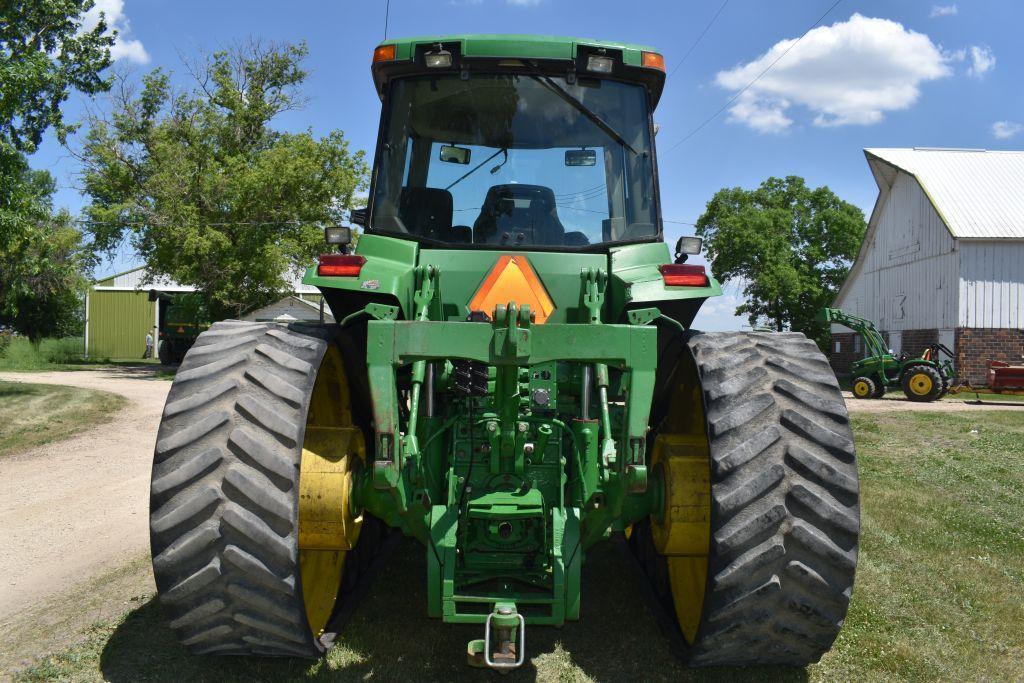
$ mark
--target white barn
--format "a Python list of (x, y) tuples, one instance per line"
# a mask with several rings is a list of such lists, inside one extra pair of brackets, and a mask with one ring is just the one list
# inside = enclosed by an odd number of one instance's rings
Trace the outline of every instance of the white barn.
[[(921, 148), (865, 149), (865, 154), (879, 192), (856, 263), (833, 303), (836, 308), (871, 319), (887, 337), (891, 348), (917, 354), (930, 343), (939, 342), (954, 350), (960, 375), (976, 384), (984, 381), (989, 360), (1021, 361), (1024, 346), (1024, 152)], [(862, 356), (862, 350), (846, 328), (833, 325), (832, 360), (841, 372), (851, 359)]]

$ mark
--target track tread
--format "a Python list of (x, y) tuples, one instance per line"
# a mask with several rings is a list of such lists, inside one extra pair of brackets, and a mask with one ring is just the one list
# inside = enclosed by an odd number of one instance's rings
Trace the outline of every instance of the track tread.
[[(686, 648), (685, 656), (692, 665), (808, 664), (817, 661), (831, 646), (844, 620), (853, 586), (859, 529), (859, 489), (852, 433), (839, 386), (827, 362), (814, 343), (797, 333), (689, 333), (686, 340), (701, 379), (707, 416), (712, 478), (712, 545), (702, 621), (695, 642)], [(658, 563), (664, 561), (640, 535), (632, 546), (664, 601), (667, 584)]]
[(213, 447), (198, 452), (184, 453), (176, 455), (161, 463), (155, 468), (151, 488), (153, 495), (164, 496), (177, 489), (190, 483), (203, 475), (206, 471), (215, 466), (223, 459), (221, 448)]
[[(201, 335), (183, 362), (170, 391), (157, 440), (151, 489), (151, 539), (154, 571), (161, 601), (180, 640), (195, 653), (319, 657), (334, 638), (325, 633), (323, 643), (310, 632), (298, 583), (297, 514), (299, 462), (309, 400), (318, 367), (329, 343), (330, 333), (322, 327), (229, 321), (215, 324)], [(358, 553), (353, 553), (353, 571), (358, 571)]]

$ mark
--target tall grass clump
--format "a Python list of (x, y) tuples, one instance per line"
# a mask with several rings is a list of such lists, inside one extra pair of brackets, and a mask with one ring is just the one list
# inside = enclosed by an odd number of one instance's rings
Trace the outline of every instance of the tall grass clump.
[(5, 344), (0, 341), (0, 370), (19, 370), (26, 371), (54, 369), (59, 366), (85, 363), (83, 355), (83, 340), (80, 336), (61, 339), (44, 339), (37, 345), (33, 345), (27, 338), (18, 336), (9, 336)]

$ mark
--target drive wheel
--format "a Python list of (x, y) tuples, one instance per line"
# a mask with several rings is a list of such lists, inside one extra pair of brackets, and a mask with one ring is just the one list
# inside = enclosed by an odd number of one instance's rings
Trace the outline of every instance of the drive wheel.
[(171, 355), (169, 342), (165, 341), (159, 341), (158, 344), (158, 354), (157, 354), (161, 364), (166, 366), (171, 364)]
[(884, 397), (886, 393), (886, 386), (881, 383), (876, 383), (874, 394), (873, 393), (872, 398), (876, 399), (880, 399)]
[(852, 392), (854, 397), (858, 399), (865, 399), (878, 398), (878, 387), (873, 379), (865, 376), (855, 377), (852, 383)]
[(817, 661), (831, 647), (844, 620), (853, 588), (859, 537), (859, 488), (852, 434), (841, 392), (826, 359), (803, 334), (691, 333), (670, 381), (676, 384), (652, 452), (652, 486), (663, 485), (663, 509), (635, 526), (629, 542), (663, 604), (674, 613), (686, 643), (684, 656), (691, 665), (808, 664)]
[(904, 371), (901, 382), (904, 393), (910, 401), (919, 402), (931, 402), (939, 399), (943, 393), (945, 385), (941, 373), (933, 366), (923, 365), (913, 365)]
[(182, 643), (195, 653), (242, 654), (318, 657), (333, 643), (333, 634), (324, 631), (343, 585), (365, 564), (359, 556), (375, 552), (376, 533), (357, 544), (362, 518), (349, 502), (353, 475), (366, 458), (363, 431), (353, 423), (344, 364), (327, 327), (226, 322), (217, 323), (201, 335), (185, 358), (170, 390), (157, 439), (152, 477), (150, 526), (154, 573), (160, 598)]

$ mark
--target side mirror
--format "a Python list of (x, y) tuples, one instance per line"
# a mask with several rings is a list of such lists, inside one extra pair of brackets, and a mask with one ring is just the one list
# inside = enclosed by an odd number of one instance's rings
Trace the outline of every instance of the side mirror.
[(565, 166), (571, 167), (588, 166), (596, 166), (596, 151), (591, 149), (582, 149), (580, 150), (566, 150), (564, 160)]
[(684, 263), (687, 259), (688, 255), (693, 254), (700, 254), (702, 247), (702, 238), (690, 236), (682, 236), (677, 240), (675, 251), (675, 263)]
[(465, 165), (470, 163), (472, 149), (464, 148), (451, 145), (441, 145), (439, 156), (440, 161), (447, 163), (453, 163)]
[(356, 225), (365, 227), (367, 216), (367, 207), (356, 209), (350, 209), (350, 222)]

